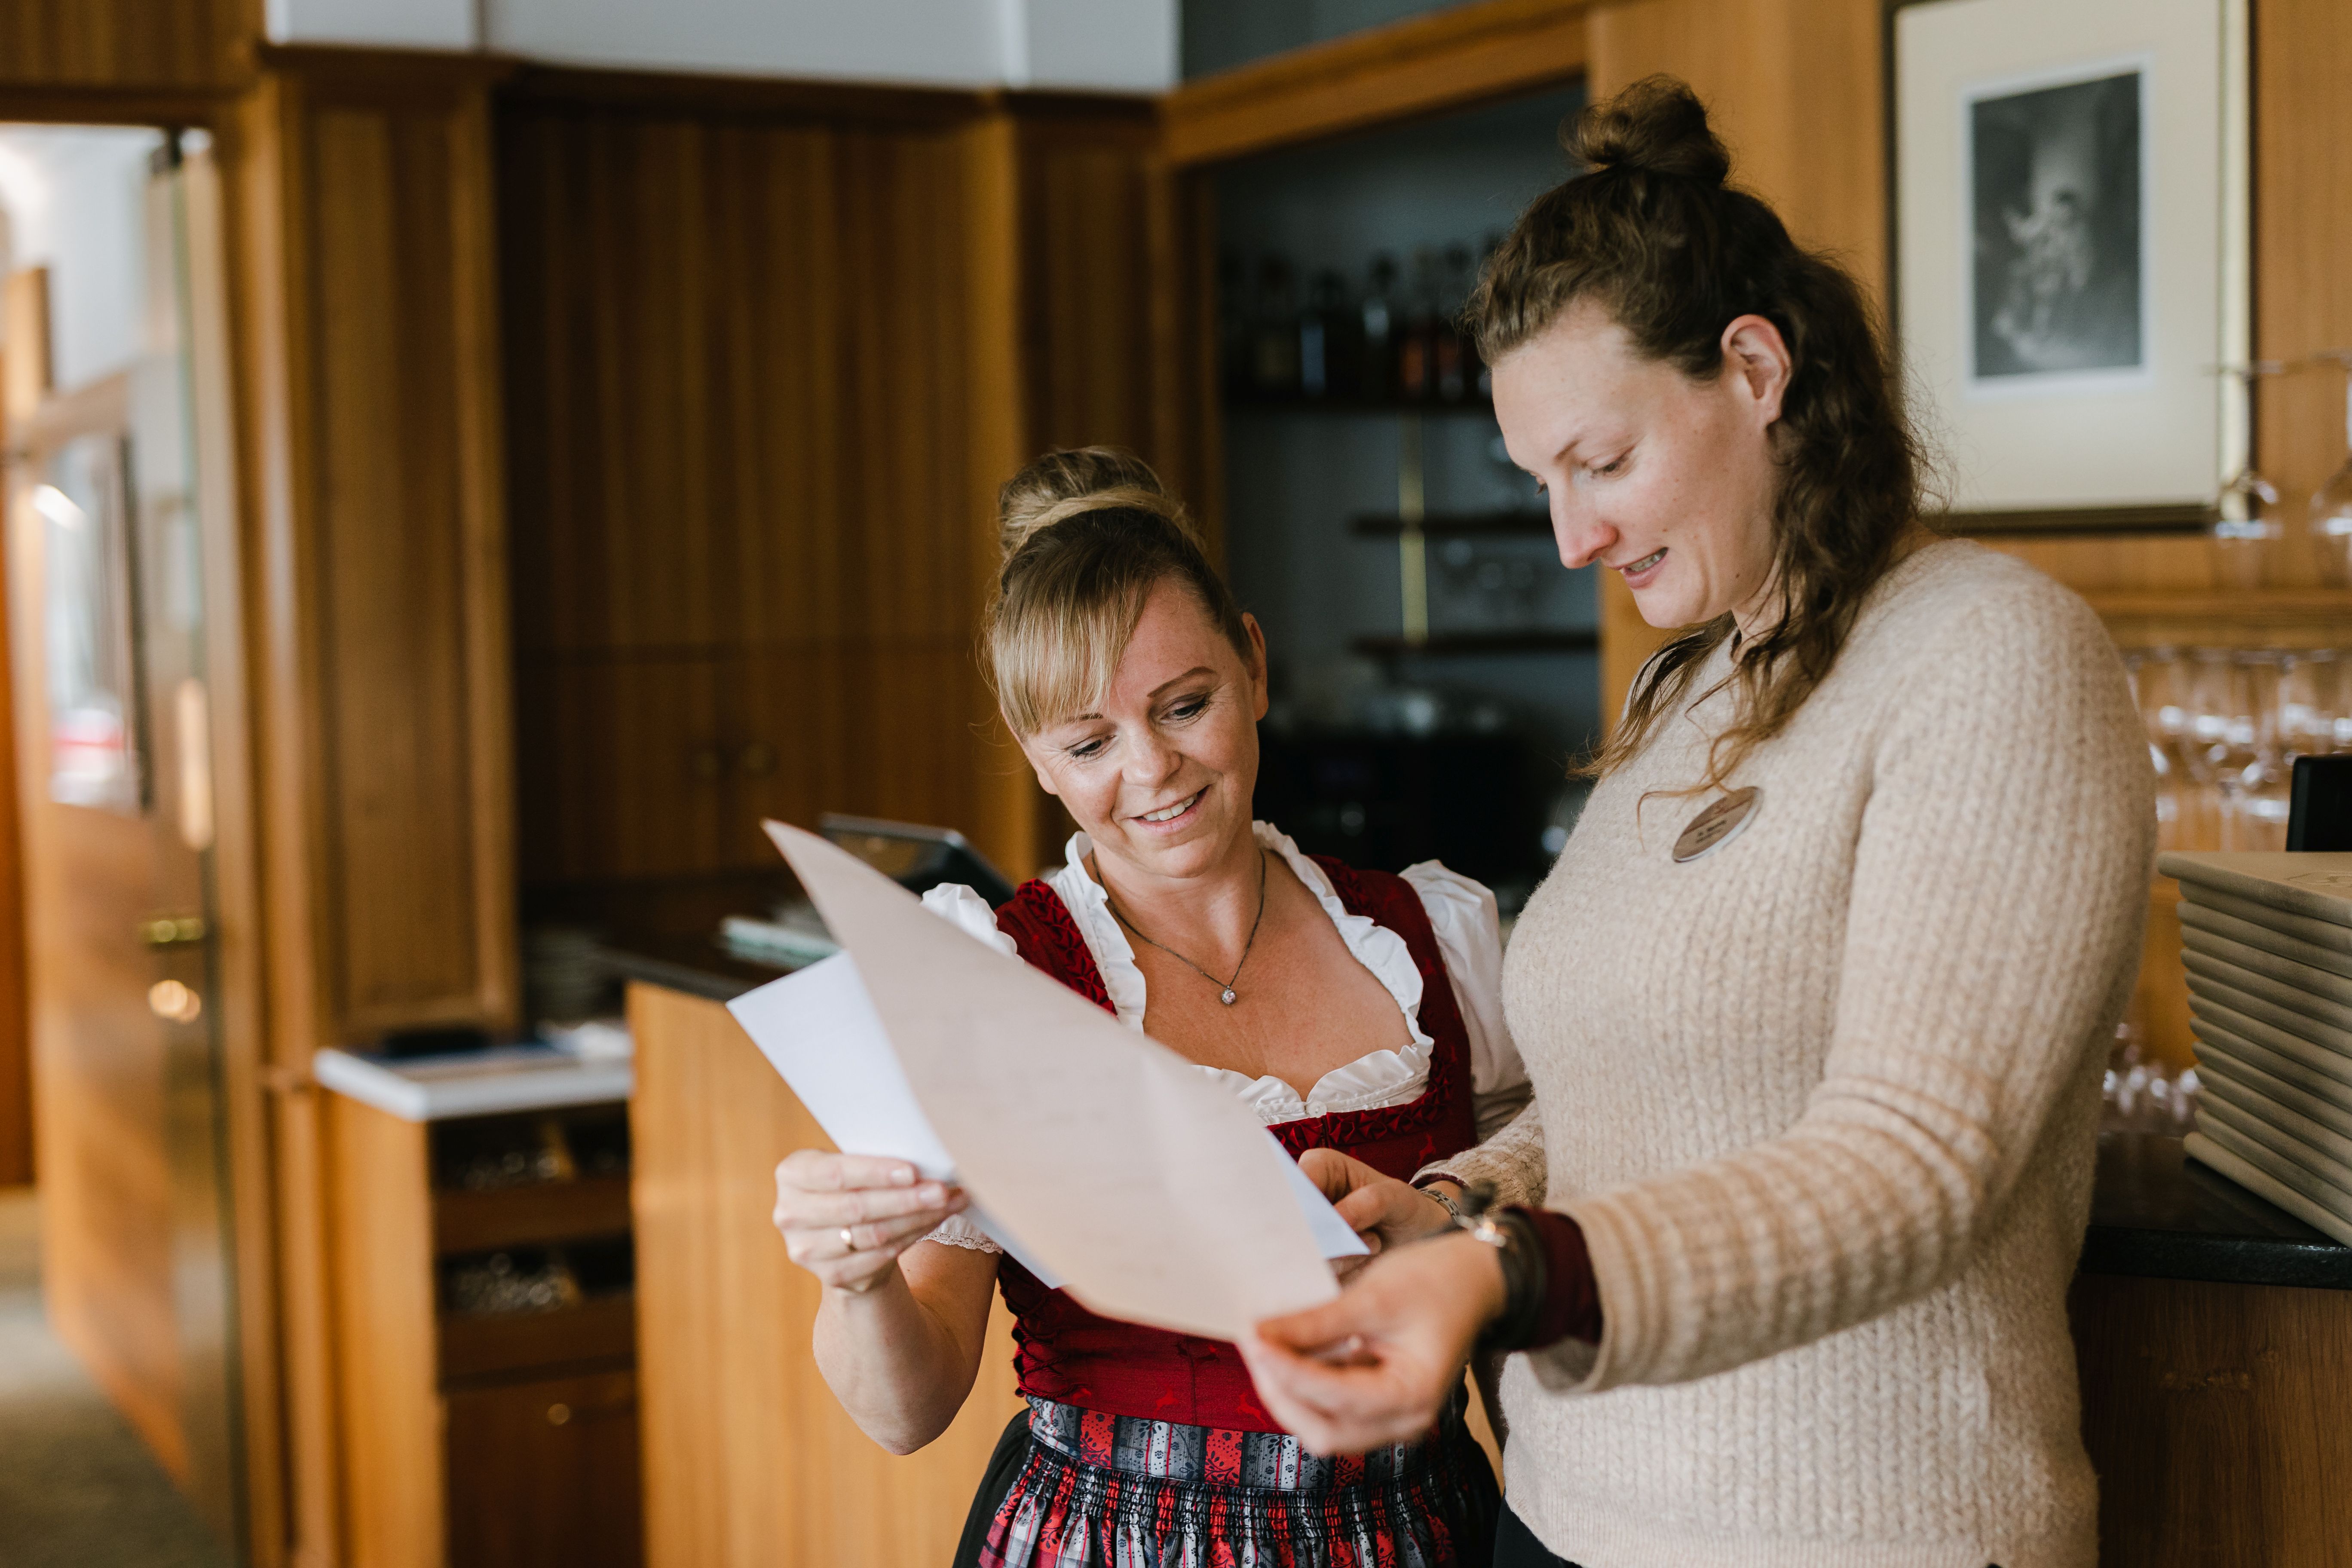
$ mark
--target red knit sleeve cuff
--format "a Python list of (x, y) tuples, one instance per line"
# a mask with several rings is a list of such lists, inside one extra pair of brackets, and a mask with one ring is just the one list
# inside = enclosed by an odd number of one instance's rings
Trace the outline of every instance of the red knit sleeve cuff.
[(1526, 1349), (1540, 1349), (1568, 1337), (1596, 1344), (1601, 1340), (1603, 1321), (1597, 1286), (1581, 1227), (1567, 1215), (1549, 1208), (1516, 1206), (1510, 1211), (1526, 1217), (1544, 1251), (1547, 1265), (1546, 1295)]

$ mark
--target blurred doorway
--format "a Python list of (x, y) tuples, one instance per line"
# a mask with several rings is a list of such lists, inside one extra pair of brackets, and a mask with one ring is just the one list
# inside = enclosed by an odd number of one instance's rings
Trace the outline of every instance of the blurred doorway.
[(15, 253), (6, 283), (6, 611), (30, 1020), (33, 1128), (41, 1219), (41, 1273), (49, 1321), (229, 1551), (245, 1538), (230, 1195), (214, 931), (214, 727), (205, 666), (205, 510), (221, 506), (226, 442), (225, 398), (194, 394), (218, 381), (224, 346), (218, 182), (202, 135), (99, 128), (0, 127), (0, 194)]

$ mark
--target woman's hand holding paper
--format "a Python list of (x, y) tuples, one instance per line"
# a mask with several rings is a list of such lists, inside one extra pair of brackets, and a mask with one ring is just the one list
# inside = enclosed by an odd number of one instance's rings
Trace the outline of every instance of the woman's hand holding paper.
[[(1347, 1154), (1329, 1149), (1311, 1149), (1299, 1157), (1298, 1165), (1329, 1200), (1339, 1215), (1361, 1238), (1371, 1255), (1438, 1234), (1452, 1225), (1447, 1210), (1425, 1194)], [(1344, 1280), (1363, 1266), (1361, 1260), (1335, 1259), (1335, 1267)]]
[(873, 1289), (897, 1269), (898, 1256), (951, 1215), (964, 1210), (968, 1201), (961, 1188), (922, 1178), (914, 1164), (901, 1160), (803, 1150), (789, 1155), (776, 1169), (778, 1194), (772, 1219), (787, 1243), (790, 1258), (829, 1289), (861, 1293)]
[(1337, 1301), (1263, 1323), (1239, 1344), (1261, 1400), (1280, 1423), (1318, 1454), (1352, 1453), (1427, 1434), (1454, 1389), (1481, 1330), (1505, 1307), (1504, 1278), (1496, 1252), (1465, 1233), (1393, 1249), (1367, 1265)]

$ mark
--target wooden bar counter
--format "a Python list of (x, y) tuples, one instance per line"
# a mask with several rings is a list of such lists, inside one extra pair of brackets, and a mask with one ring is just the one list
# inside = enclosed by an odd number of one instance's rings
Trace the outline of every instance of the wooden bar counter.
[[(647, 1551), (649, 1568), (945, 1568), (996, 1436), (1015, 1410), (1009, 1325), (1000, 1302), (975, 1394), (947, 1435), (913, 1458), (892, 1458), (853, 1426), (818, 1374), (807, 1350), (819, 1288), (791, 1264), (770, 1222), (774, 1163), (794, 1147), (828, 1146), (822, 1132), (725, 1011), (723, 1001), (781, 972), (739, 963), (700, 942), (625, 957), (638, 1075), (633, 1114)], [(2352, 1251), (2204, 1168), (2184, 1162), (2179, 1138), (2111, 1133), (2102, 1140), (2091, 1227), (2070, 1300), (2082, 1379), (2084, 1438), (2101, 1479), (2102, 1562), (2121, 1568), (2352, 1568)]]
[(718, 1000), (748, 987), (715, 952), (709, 961), (654, 968), (668, 984), (631, 984), (627, 1013), (637, 1047), (637, 1087), (632, 1110), (647, 1568), (946, 1568), (997, 1436), (1021, 1405), (1014, 1391), (1010, 1319), (997, 1304), (976, 1390), (947, 1433), (913, 1457), (893, 1458), (856, 1428), (821, 1378), (808, 1350), (820, 1287), (791, 1263), (772, 1222), (773, 1165), (792, 1149), (832, 1145)]
[(2183, 1155), (2179, 1138), (2111, 1133), (2102, 1141), (2093, 1221), (2070, 1301), (2083, 1389), (2084, 1440), (2100, 1476), (2102, 1563), (2137, 1568), (2352, 1568), (2352, 1251)]

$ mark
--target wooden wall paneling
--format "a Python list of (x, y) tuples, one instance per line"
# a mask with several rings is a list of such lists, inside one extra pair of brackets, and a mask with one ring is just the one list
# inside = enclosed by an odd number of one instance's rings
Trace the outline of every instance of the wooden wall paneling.
[[(516, 616), (524, 801), (553, 800), (552, 821), (526, 826), (526, 876), (539, 882), (774, 865), (755, 821), (761, 811), (887, 810), (974, 830), (987, 747), (976, 727), (987, 711), (969, 657), (979, 599), (969, 474), (966, 288), (960, 247), (937, 241), (964, 226), (963, 155), (956, 132), (635, 113), (524, 100), (508, 107), (499, 142), (509, 188), (525, 193), (508, 215), (509, 353), (514, 364)], [(600, 682), (642, 693), (634, 713), (682, 728), (635, 763), (609, 749), (592, 691)], [(702, 806), (674, 742), (717, 758), (716, 858), (703, 858)], [(659, 699), (703, 660), (717, 675), (715, 710), (683, 685)], [(593, 487), (564, 476), (601, 462)]]
[(1370, 30), (1181, 84), (1164, 99), (1167, 156), (1181, 165), (1214, 162), (1540, 89), (1577, 75), (1586, 63), (1586, 9), (1580, 0), (1484, 0)]
[(1875, 298), (1883, 299), (1885, 271), (1883, 96), (1880, 83), (1881, 10), (1878, 0), (1631, 0), (1591, 11), (1591, 94), (1596, 101), (1648, 75), (1666, 71), (1688, 82), (1708, 106), (1711, 121), (1733, 150), (1733, 178), (1773, 205), (1801, 243), (1833, 253)]
[(345, 1521), (342, 1562), (352, 1568), (440, 1568), (445, 1550), (441, 1411), (437, 1393), (430, 1172), (425, 1123), (404, 1121), (338, 1094), (324, 1096), (331, 1270), (334, 1290)]
[(0, 5), (0, 93), (12, 87), (110, 91), (215, 88), (233, 85), (251, 74), (251, 48), (261, 33), (260, 0), (7, 0)]
[[(2255, 344), (2261, 357), (2299, 362), (2322, 350), (2352, 348), (2352, 283), (2343, 259), (2352, 249), (2352, 105), (2344, 85), (2352, 76), (2352, 9), (2335, 0), (2257, 0), (2254, 5)], [(2258, 468), (2280, 487), (2291, 536), (2300, 542), (2309, 496), (2346, 460), (2345, 370), (2330, 363), (2259, 384), (2255, 425)], [(2294, 583), (2320, 582), (2315, 560), (2298, 550), (2289, 559)]]
[(2341, 1479), (2352, 1458), (2352, 1424), (2345, 1420), (2345, 1402), (2352, 1387), (2352, 1292), (2085, 1275), (2075, 1280), (2070, 1305), (2083, 1393), (2084, 1441), (2100, 1479), (2101, 1560), (2145, 1568), (2342, 1568), (2352, 1563), (2352, 1498)]
[(640, 984), (630, 989), (630, 1023), (640, 1043), (638, 1090), (632, 1103), (641, 1403), (648, 1563), (654, 1568), (760, 1568), (780, 1563), (882, 1568), (949, 1560), (996, 1436), (1019, 1405), (1012, 1384), (1010, 1321), (998, 1306), (975, 1392), (948, 1433), (914, 1457), (893, 1458), (855, 1428), (818, 1373), (808, 1348), (819, 1289), (788, 1258), (770, 1222), (773, 1165), (794, 1147), (828, 1147), (822, 1133), (719, 1005)]
[[(1023, 137), (1014, 117), (1001, 111), (978, 120), (962, 133), (966, 194), (967, 363), (975, 395), (968, 401), (970, 465), (966, 514), (977, 540), (970, 556), (967, 592), (972, 603), (986, 604), (998, 572), (997, 496), (999, 487), (1039, 451), (1033, 401), (1024, 394), (1033, 380), (1031, 339), (1025, 322)], [(980, 776), (972, 838), (1004, 873), (1019, 879), (1040, 866), (1047, 849), (1043, 795), (1000, 718), (987, 721), (990, 757)]]
[(543, 661), (523, 670), (525, 691), (516, 731), (520, 789), (518, 819), (522, 875), (545, 881), (692, 874), (718, 869), (728, 861), (725, 792), (729, 758), (720, 743), (722, 684), (731, 666), (726, 657), (690, 650), (637, 658), (586, 654)]
[(489, 227), (485, 68), (478, 62), (373, 58), (335, 51), (277, 51), (284, 86), (275, 91), (273, 245), (284, 251), (282, 289), (272, 300), (284, 349), (285, 444), (263, 511), (273, 661), (289, 664), (276, 780), (315, 851), (289, 847), (320, 981), (320, 1035), (336, 1040), (424, 1022), (509, 1022), (515, 1005), (503, 500)]
[(1034, 445), (1043, 448), (1101, 443), (1123, 447), (1163, 465), (1175, 454), (1159, 451), (1152, 300), (1176, 284), (1152, 244), (1153, 122), (1139, 102), (1116, 112), (1107, 108), (1055, 112), (1043, 107), (1020, 113), (1023, 168), (1020, 194), (1021, 241), (1030, 257), (1024, 269), (1024, 317), (1032, 349), (1027, 388)]
[[(1686, 80), (1707, 104), (1713, 123), (1733, 150), (1733, 178), (1775, 205), (1800, 243), (1834, 254), (1874, 300), (1884, 300), (1885, 240), (1880, 0), (1632, 0), (1591, 9), (1589, 82), (1595, 101), (1654, 72), (1666, 72)], [(1647, 626), (1621, 581), (1612, 575), (1601, 583), (1601, 710), (1613, 721), (1640, 667), (1673, 632)]]

